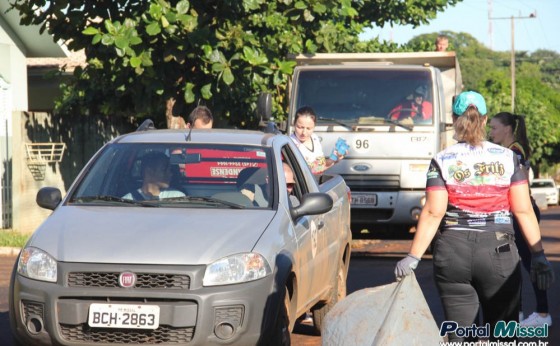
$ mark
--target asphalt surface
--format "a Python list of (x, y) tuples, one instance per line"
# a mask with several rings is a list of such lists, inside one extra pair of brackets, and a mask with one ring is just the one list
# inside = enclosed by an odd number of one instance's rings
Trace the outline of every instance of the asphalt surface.
[[(347, 284), (348, 295), (363, 288), (379, 286), (392, 282), (394, 278), (393, 270), (395, 263), (406, 254), (410, 245), (410, 240), (373, 240), (355, 240), (353, 246), (353, 255), (350, 265)], [(560, 207), (550, 207), (542, 212), (541, 230), (545, 249), (548, 258), (554, 267), (557, 278), (549, 292), (549, 305), (553, 323), (549, 330), (549, 338), (521, 340), (527, 342), (535, 342), (531, 345), (548, 346), (560, 345)], [(8, 289), (10, 277), (19, 249), (15, 248), (0, 248), (0, 346), (10, 346), (14, 345), (10, 335), (8, 315)], [(433, 281), (431, 256), (427, 255), (423, 258), (415, 272), (416, 276), (438, 327), (444, 319), (440, 301)], [(307, 323), (297, 323), (292, 336), (292, 345), (301, 346), (314, 346), (321, 345), (321, 337), (313, 335), (311, 326)], [(526, 317), (533, 312), (535, 302), (531, 286), (530, 286), (527, 273), (523, 270), (524, 277), (523, 288), (523, 303)]]

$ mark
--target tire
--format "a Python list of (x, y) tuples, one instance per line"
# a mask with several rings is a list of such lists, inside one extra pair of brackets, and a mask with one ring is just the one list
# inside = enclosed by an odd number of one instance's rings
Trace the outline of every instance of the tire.
[(313, 319), (314, 325), (314, 331), (316, 335), (321, 335), (321, 331), (324, 325), (326, 316), (331, 309), (337, 302), (345, 298), (347, 293), (346, 286), (346, 273), (347, 269), (345, 263), (341, 260), (339, 263), (337, 274), (333, 282), (333, 286), (329, 295), (328, 301), (320, 303), (312, 308)]
[(283, 303), (279, 307), (272, 338), (270, 345), (277, 346), (290, 346), (291, 342), (290, 319), (289, 320), (290, 312), (290, 299), (289, 292), (287, 288), (285, 288)]

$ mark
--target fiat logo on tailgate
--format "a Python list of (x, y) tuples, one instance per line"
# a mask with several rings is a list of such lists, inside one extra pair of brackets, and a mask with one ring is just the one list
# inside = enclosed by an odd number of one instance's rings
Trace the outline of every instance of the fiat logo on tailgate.
[(124, 272), (119, 275), (119, 286), (126, 288), (134, 287), (134, 286), (136, 282), (136, 274), (135, 274), (131, 272)]

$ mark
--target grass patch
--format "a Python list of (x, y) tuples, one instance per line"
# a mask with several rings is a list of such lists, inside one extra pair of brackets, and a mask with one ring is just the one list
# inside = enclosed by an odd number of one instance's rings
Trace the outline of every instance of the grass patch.
[(23, 247), (29, 238), (31, 234), (23, 234), (13, 230), (0, 230), (0, 247)]

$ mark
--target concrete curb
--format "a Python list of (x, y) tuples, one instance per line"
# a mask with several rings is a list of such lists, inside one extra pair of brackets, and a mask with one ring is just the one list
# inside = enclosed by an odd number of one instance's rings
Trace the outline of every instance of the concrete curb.
[(17, 256), (21, 250), (21, 248), (17, 247), (0, 247), (0, 256)]

